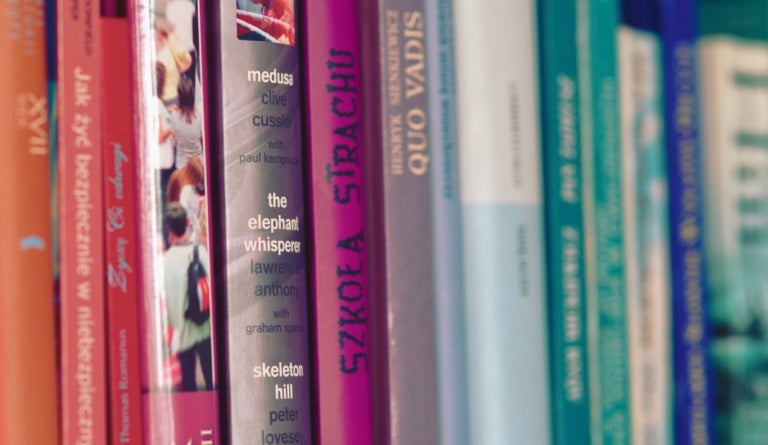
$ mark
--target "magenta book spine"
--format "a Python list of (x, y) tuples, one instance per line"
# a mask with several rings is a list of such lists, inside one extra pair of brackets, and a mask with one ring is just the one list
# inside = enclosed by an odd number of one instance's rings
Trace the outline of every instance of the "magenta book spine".
[(362, 93), (360, 87), (360, 49), (357, 0), (317, 0), (306, 3), (305, 12), (305, 78), (307, 93), (306, 127), (309, 150), (311, 229), (314, 241), (311, 273), (314, 299), (316, 372), (317, 440), (320, 445), (373, 445), (371, 386), (369, 367), (369, 301), (366, 254), (365, 205), (362, 164), (366, 148), (361, 131)]
[[(210, 247), (208, 233), (210, 211), (207, 195), (208, 151), (205, 134), (207, 118), (207, 99), (204, 92), (206, 59), (202, 41), (200, 1), (141, 0), (131, 3), (128, 9), (133, 70), (134, 124), (136, 143), (136, 186), (139, 322), (140, 338), (143, 444), (198, 444), (211, 445), (220, 443), (218, 392), (214, 325), (217, 298), (212, 280)], [(194, 260), (205, 272), (204, 276), (195, 273), (195, 299), (190, 295), (190, 266)], [(196, 315), (189, 311), (191, 307), (201, 308)]]

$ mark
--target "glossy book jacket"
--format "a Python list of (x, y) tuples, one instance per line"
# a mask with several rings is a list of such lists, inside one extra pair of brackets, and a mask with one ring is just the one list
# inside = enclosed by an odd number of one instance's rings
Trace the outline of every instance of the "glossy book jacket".
[(312, 418), (309, 307), (307, 268), (308, 243), (304, 178), (305, 164), (302, 111), (302, 74), (300, 52), (303, 42), (301, 21), (303, 1), (276, 0), (267, 4), (247, 1), (210, 2), (207, 11), (210, 85), (212, 189), (216, 191), (213, 208), (213, 227), (216, 281), (222, 307), (219, 319), (223, 352), (224, 438), (234, 443), (311, 442)]
[[(143, 438), (146, 443), (219, 443), (218, 379), (216, 372), (217, 353), (213, 321), (220, 300), (213, 279), (209, 229), (211, 216), (209, 190), (210, 157), (205, 125), (209, 115), (205, 85), (207, 63), (200, 1), (146, 0), (133, 4), (128, 10), (131, 39), (134, 92), (134, 133), (138, 149), (136, 155), (136, 180), (139, 298)], [(190, 285), (188, 271), (195, 255), (207, 274), (195, 286), (202, 315), (194, 318), (188, 315)]]

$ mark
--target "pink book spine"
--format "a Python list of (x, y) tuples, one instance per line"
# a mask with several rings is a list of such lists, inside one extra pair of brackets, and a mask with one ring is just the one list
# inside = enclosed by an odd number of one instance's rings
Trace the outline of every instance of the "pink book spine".
[[(143, 442), (149, 444), (193, 444), (212, 445), (222, 443), (220, 439), (214, 327), (216, 297), (213, 284), (208, 230), (210, 213), (206, 191), (208, 156), (204, 130), (207, 117), (206, 100), (203, 88), (206, 63), (202, 46), (205, 36), (201, 31), (202, 1), (178, 1), (142, 0), (131, 3), (127, 9), (131, 44), (131, 60), (134, 101), (134, 135), (136, 143), (136, 226), (137, 230), (140, 364)], [(198, 281), (197, 302), (207, 314), (194, 320), (185, 312), (189, 306), (188, 270), (195, 253), (207, 275)], [(164, 224), (169, 214), (174, 214), (175, 224)]]
[(102, 85), (104, 96), (110, 99), (105, 101), (102, 115), (103, 143), (106, 264), (107, 318), (110, 444), (141, 443), (141, 399), (139, 367), (139, 343), (136, 246), (137, 234), (135, 223), (135, 149), (131, 121), (132, 113), (130, 79), (129, 38), (126, 18), (106, 17), (101, 21), (102, 35), (110, 35), (109, 39), (102, 42), (104, 50)]
[(57, 0), (58, 49), (58, 143), (59, 221), (61, 296), (60, 312), (62, 444), (104, 444), (107, 439), (107, 407), (104, 292), (103, 205), (102, 197), (101, 92), (100, 84), (101, 64), (99, 9), (97, 4), (75, 0)]
[(316, 366), (318, 444), (323, 445), (368, 445), (373, 443), (371, 385), (369, 369), (369, 304), (366, 253), (365, 213), (363, 166), (364, 143), (361, 138), (360, 46), (358, 32), (358, 9), (356, 0), (319, 0), (305, 2), (306, 52), (305, 63), (308, 98), (307, 116), (309, 155), (311, 174), (311, 219), (314, 244), (312, 275), (314, 295)]

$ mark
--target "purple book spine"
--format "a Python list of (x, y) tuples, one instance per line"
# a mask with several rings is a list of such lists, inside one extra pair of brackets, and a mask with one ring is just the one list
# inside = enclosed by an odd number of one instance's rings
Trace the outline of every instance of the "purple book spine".
[(223, 429), (226, 443), (312, 444), (308, 310), (304, 200), (301, 81), (296, 7), (302, 3), (291, 0), (256, 1), (211, 1), (208, 15), (211, 83), (211, 139), (214, 152), (211, 179), (219, 199), (215, 200), (213, 233), (217, 252), (214, 268), (224, 306), (220, 325), (225, 355), (222, 390), (225, 396)]
[(314, 297), (316, 370), (317, 442), (321, 445), (373, 445), (371, 382), (369, 367), (369, 302), (364, 198), (363, 167), (366, 146), (361, 134), (362, 96), (360, 81), (360, 50), (357, 0), (318, 0), (306, 3), (305, 16), (305, 77), (307, 96), (306, 124), (309, 150), (311, 218), (313, 238), (312, 279)]
[(424, 0), (379, 0), (360, 3), (363, 35), (366, 140), (372, 142), (365, 170), (369, 181), (369, 261), (372, 309), (372, 369), (375, 373), (374, 406), (376, 437), (389, 444), (438, 444), (434, 296), (430, 169), (436, 167), (430, 163), (429, 117), (427, 110), (425, 31)]

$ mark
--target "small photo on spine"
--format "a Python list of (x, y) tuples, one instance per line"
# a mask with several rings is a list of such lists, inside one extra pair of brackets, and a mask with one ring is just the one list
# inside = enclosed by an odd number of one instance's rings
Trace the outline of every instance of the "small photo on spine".
[(236, 0), (236, 19), (237, 35), (240, 40), (263, 41), (295, 46), (295, 9), (294, 0)]

